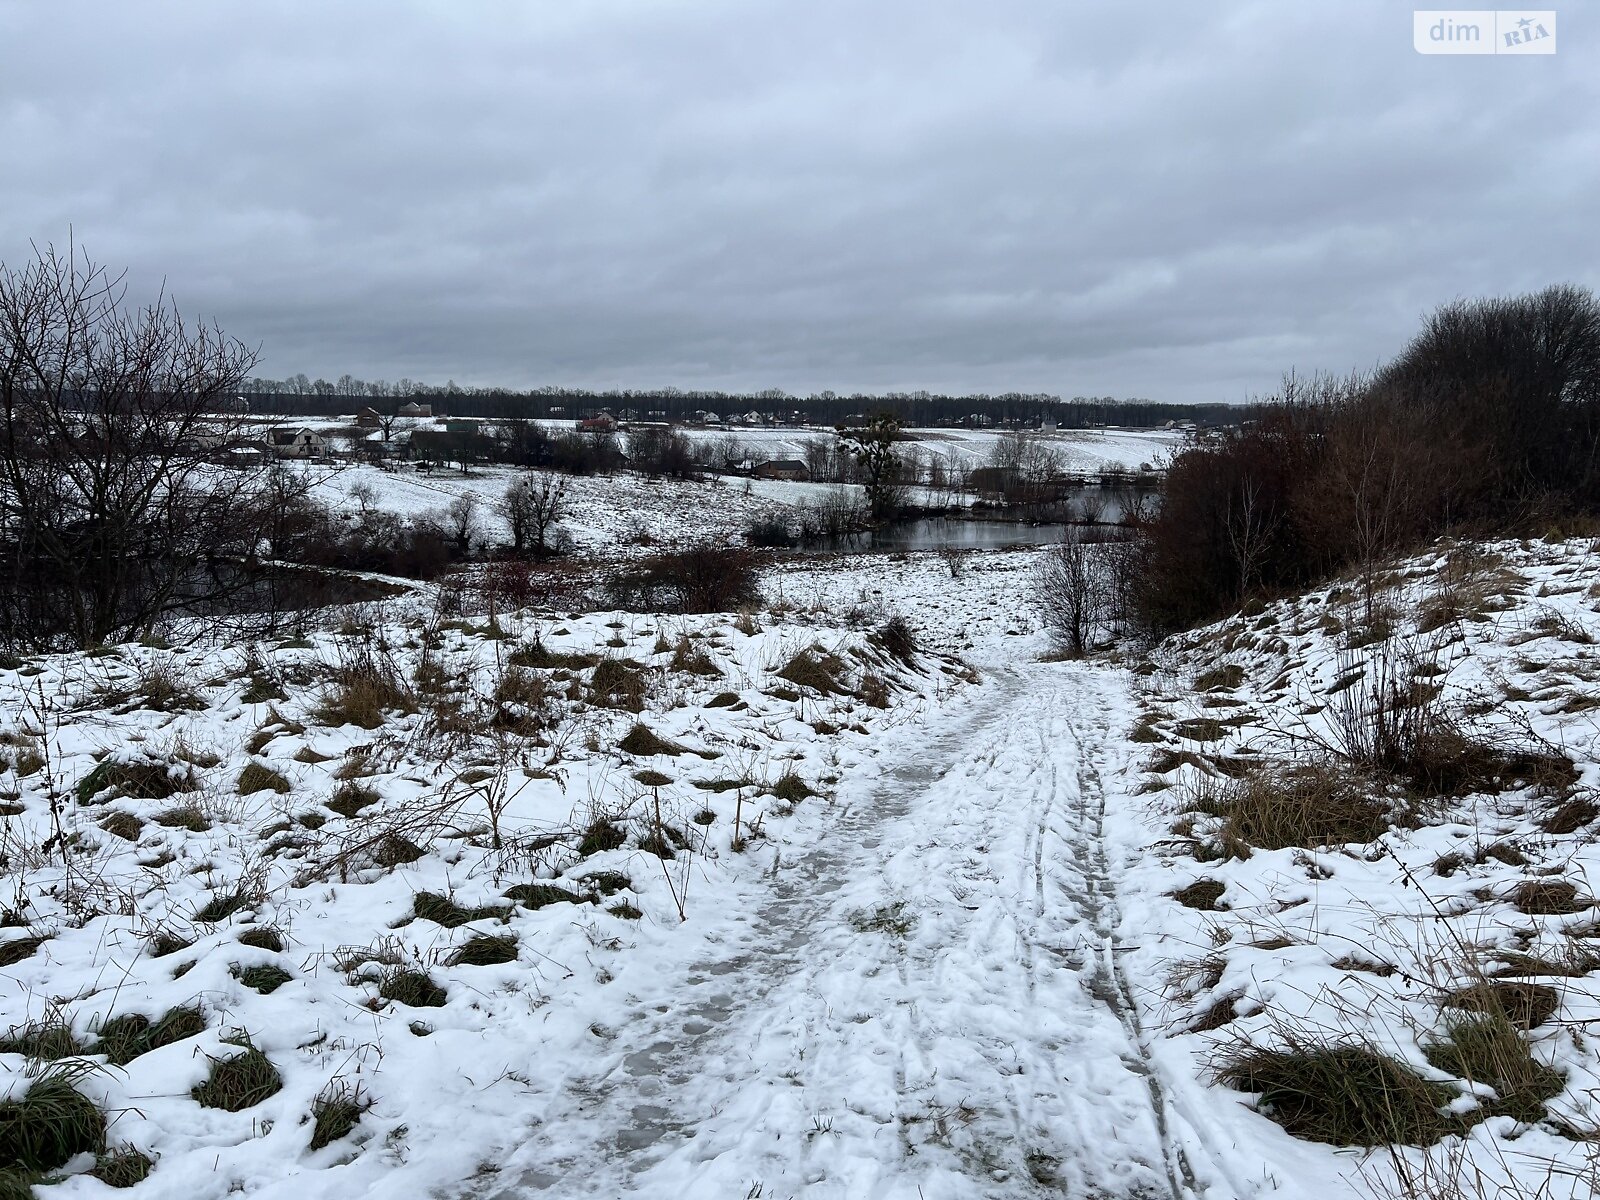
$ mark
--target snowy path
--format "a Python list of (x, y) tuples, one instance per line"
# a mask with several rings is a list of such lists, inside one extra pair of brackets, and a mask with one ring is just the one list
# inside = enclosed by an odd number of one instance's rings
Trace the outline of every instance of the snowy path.
[(534, 1139), (505, 1162), (493, 1197), (549, 1196), (942, 1198), (1036, 1196), (1179, 1198), (1195, 1194), (1179, 1144), (1196, 1147), (1192, 1130), (1176, 1138), (1115, 956), (1116, 896), (1103, 835), (1102, 762), (1119, 753), (1129, 705), (1122, 676), (1093, 668), (1029, 664), (1005, 669), (967, 712), (944, 716), (886, 749), (883, 775), (842, 784), (839, 808), (820, 810), (741, 915), (730, 913), (721, 956), (695, 964), (625, 1021), (603, 1076), (565, 1081), (562, 1102), (547, 1106)]

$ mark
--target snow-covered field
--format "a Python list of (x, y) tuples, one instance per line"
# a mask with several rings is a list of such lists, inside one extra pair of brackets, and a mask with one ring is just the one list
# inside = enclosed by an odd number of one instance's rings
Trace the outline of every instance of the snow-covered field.
[[(841, 493), (859, 501), (860, 488), (854, 485), (816, 485), (779, 481), (712, 478), (702, 481), (645, 478), (630, 474), (562, 477), (567, 489), (565, 513), (557, 527), (583, 555), (611, 558), (643, 552), (692, 539), (733, 540), (757, 520), (790, 513), (800, 507), (822, 503)], [(317, 481), (310, 495), (339, 511), (354, 512), (359, 504), (352, 489), (371, 492), (371, 507), (413, 519), (430, 513), (439, 517), (457, 496), (470, 495), (478, 501), (476, 521), (480, 539), (504, 543), (509, 536), (505, 500), (507, 487), (527, 473), (511, 467), (476, 466), (469, 475), (444, 470), (423, 474), (407, 468), (391, 472), (357, 463), (336, 468), (295, 464), (291, 468), (309, 472)]]
[[(1251, 1095), (1214, 1077), (1231, 1054), (1296, 1038), (1378, 1047), (1415, 1071), (1459, 1120), (1430, 1151), (1440, 1169), (1471, 1182), (1458, 1153), (1526, 1185), (1504, 1195), (1578, 1196), (1600, 1080), (1593, 896), (1600, 564), (1575, 543), (1432, 555), (1385, 580), (1376, 605), (1329, 589), (1166, 642), (1146, 662), (1056, 662), (1027, 595), (1039, 551), (974, 552), (953, 565), (928, 554), (785, 562), (767, 573), (765, 609), (745, 616), (501, 613), (499, 627), (438, 619), (417, 595), (360, 610), (300, 640), (37, 658), (0, 670), (0, 726), (7, 752), (0, 1027), (15, 1026), (0, 1054), (11, 1098), (62, 1072), (108, 1116), (107, 1139), (155, 1162), (133, 1194), (158, 1197), (620, 1196), (845, 1197), (1317, 1197), (1401, 1194), (1388, 1155), (1291, 1137)], [(1339, 709), (1399, 660), (1478, 727), (1573, 761), (1576, 780), (1513, 783), (1549, 759), (1513, 763), (1498, 794), (1435, 797), (1368, 835), (1272, 850), (1229, 813), (1228, 778), (1337, 740)], [(1527, 1047), (1549, 1087), (1523, 1110), (1429, 1058), (1464, 991), (1514, 980), (1528, 985)], [(227, 1111), (199, 1084), (249, 1044), (278, 1083)], [(80, 1152), (41, 1196), (109, 1195)], [(919, 648), (879, 631), (902, 616)]]
[[(1087, 471), (1119, 464), (1132, 470), (1142, 463), (1159, 464), (1185, 442), (1183, 432), (1159, 429), (1108, 429), (1039, 431), (1030, 435), (1059, 455), (1063, 469)], [(792, 458), (804, 459), (808, 446), (836, 441), (833, 427), (771, 427), (745, 426), (711, 427), (685, 425), (676, 427), (693, 443), (721, 448), (738, 447), (741, 456), (754, 460)], [(1004, 431), (954, 428), (908, 428), (899, 444), (902, 450), (945, 458), (952, 468), (966, 468), (989, 463), (998, 443), (1008, 436)], [(250, 418), (251, 426), (307, 427), (339, 440), (352, 425), (353, 416), (334, 418)], [(442, 418), (400, 418), (394, 425), (396, 433), (443, 428)], [(575, 430), (573, 421), (542, 420), (535, 422), (554, 435)], [(625, 449), (628, 435), (625, 428), (617, 436)]]
[[(794, 519), (803, 509), (856, 509), (863, 501), (863, 488), (853, 484), (809, 483), (716, 476), (697, 481), (647, 478), (625, 472), (599, 477), (566, 476), (567, 508), (559, 528), (574, 549), (592, 557), (625, 557), (696, 538), (735, 539), (758, 521)], [(338, 511), (352, 513), (365, 506), (413, 519), (430, 515), (442, 519), (445, 509), (461, 495), (477, 500), (476, 524), (480, 540), (503, 543), (509, 535), (505, 499), (507, 488), (526, 472), (511, 468), (477, 465), (467, 474), (445, 468), (422, 472), (407, 463), (390, 470), (353, 462), (332, 465), (290, 461), (289, 469), (307, 472), (315, 482), (310, 494)], [(1097, 430), (1044, 433), (1036, 436), (1058, 454), (1063, 470), (1092, 470), (1115, 464), (1131, 467), (1164, 461), (1183, 442), (1180, 433), (1155, 430)], [(832, 438), (831, 431), (756, 428), (725, 430), (684, 427), (692, 441), (738, 439), (738, 455), (753, 459), (803, 457), (806, 441)], [(954, 470), (986, 464), (1003, 434), (970, 430), (914, 430), (904, 448), (945, 457)], [(932, 508), (971, 505), (974, 494), (914, 487), (907, 496), (911, 503)], [(346, 422), (310, 421), (304, 424), (330, 432), (345, 427)], [(432, 421), (414, 420), (402, 424), (431, 428)]]

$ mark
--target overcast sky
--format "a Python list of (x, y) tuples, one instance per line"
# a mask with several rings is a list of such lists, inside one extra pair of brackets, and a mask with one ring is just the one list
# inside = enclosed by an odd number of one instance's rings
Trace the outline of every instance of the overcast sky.
[(1453, 297), (1523, 291), (1561, 280), (1600, 288), (1600, 14), (1591, 3), (1561, 9), (1555, 57), (1421, 57), (1412, 50), (1412, 6), (1359, 0), (1127, 3), (772, 0), (359, 2), (0, 0), (0, 258), (14, 265), (38, 242), (75, 237), (95, 258), (129, 270), (137, 291), (158, 286), (262, 351), (260, 372), (480, 383), (1007, 391), (1233, 401), (1272, 387), (1284, 369), (1368, 367), (1397, 350), (1426, 311)]

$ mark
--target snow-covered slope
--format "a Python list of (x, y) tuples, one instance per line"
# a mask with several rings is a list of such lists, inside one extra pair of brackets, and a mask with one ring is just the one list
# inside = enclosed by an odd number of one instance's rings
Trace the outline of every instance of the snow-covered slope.
[[(1446, 546), (1372, 580), (1357, 579), (1169, 640), (1144, 667), (1144, 717), (1133, 735), (1148, 746), (1147, 799), (1169, 828), (1130, 881), (1149, 906), (1130, 913), (1128, 964), (1158, 999), (1172, 1055), (1204, 1071), (1259, 1047), (1354, 1045), (1385, 1053), (1452, 1097), (1467, 1131), (1394, 1162), (1381, 1154), (1363, 1167), (1378, 1194), (1397, 1194), (1396, 1170), (1431, 1179), (1457, 1178), (1472, 1196), (1464, 1152), (1488, 1180), (1518, 1178), (1518, 1195), (1583, 1195), (1596, 1164), (1587, 1138), (1600, 1126), (1600, 1055), (1592, 1036), (1600, 1017), (1600, 857), (1595, 786), (1600, 785), (1600, 560), (1588, 542)], [(1465, 1073), (1448, 1046), (1452, 1027), (1485, 1008), (1526, 1027), (1522, 1088)], [(1287, 1136), (1262, 1119), (1251, 1149), (1268, 1162), (1302, 1163), (1303, 1179), (1351, 1177), (1358, 1164)], [(1368, 772), (1362, 765), (1373, 742), (1424, 745)], [(1216, 1103), (1242, 1104), (1238, 1091), (1222, 1091)]]
[[(588, 614), (567, 619), (502, 616), (496, 628), (440, 620), (407, 600), (350, 617), (346, 628), (263, 646), (124, 647), (104, 656), (45, 656), (0, 671), (0, 712), (6, 746), (5, 931), (0, 936), (0, 1030), (11, 1027), (0, 1061), (13, 1100), (35, 1086), (29, 1074), (68, 1054), (77, 1086), (112, 1117), (108, 1138), (156, 1161), (142, 1195), (419, 1195), (490, 1178), (499, 1154), (527, 1138), (530, 1098), (598, 1060), (637, 993), (715, 943), (773, 863), (797, 812), (834, 803), (833, 789), (885, 729), (910, 720), (971, 679), (962, 664), (811, 612), (805, 621)], [(230, 1111), (201, 1103), (213, 1062), (239, 1058), (247, 1044), (262, 1052), (281, 1086)], [(332, 1099), (353, 1103), (359, 1122), (316, 1149), (311, 1115)], [(74, 1174), (59, 1194), (100, 1194), (94, 1177)]]

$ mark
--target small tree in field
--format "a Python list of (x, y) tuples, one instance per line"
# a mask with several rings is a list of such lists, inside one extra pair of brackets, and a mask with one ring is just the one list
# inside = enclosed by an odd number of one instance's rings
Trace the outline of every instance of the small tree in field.
[(447, 527), (459, 555), (465, 558), (470, 552), (472, 540), (478, 531), (478, 501), (475, 495), (464, 493), (454, 498), (446, 508)]
[(548, 539), (566, 513), (567, 482), (555, 473), (542, 472), (515, 480), (507, 489), (506, 504), (514, 551), (519, 557), (530, 550), (541, 557), (553, 550)]
[(1063, 637), (1074, 654), (1083, 654), (1092, 646), (1096, 632), (1114, 615), (1116, 596), (1116, 577), (1114, 557), (1124, 547), (1091, 543), (1085, 530), (1077, 526), (1068, 526), (1065, 540), (1049, 549), (1036, 571), (1033, 583), (1035, 602), (1045, 621)]

